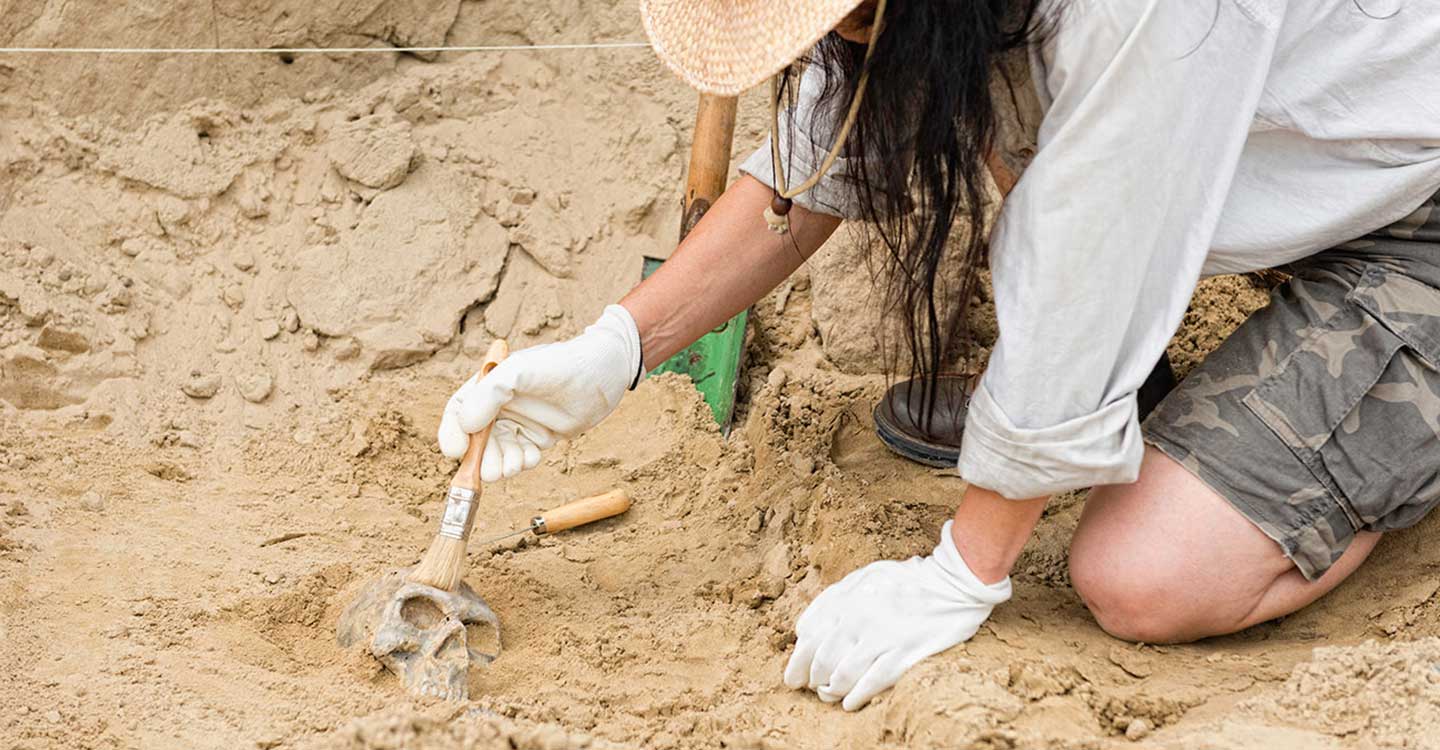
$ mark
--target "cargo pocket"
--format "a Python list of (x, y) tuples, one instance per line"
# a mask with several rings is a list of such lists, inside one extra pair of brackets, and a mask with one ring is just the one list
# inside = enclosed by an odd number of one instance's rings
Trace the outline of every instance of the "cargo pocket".
[(1365, 396), (1375, 387), (1399, 352), (1407, 350), (1426, 371), (1435, 372), (1440, 363), (1440, 290), (1374, 264), (1365, 269), (1355, 287), (1346, 295), (1339, 309), (1305, 333), (1298, 347), (1273, 367), (1241, 401), (1303, 462), (1340, 505), (1354, 529), (1360, 529), (1373, 514), (1359, 511), (1355, 482), (1340, 480), (1327, 468), (1323, 449)]
[(1431, 372), (1440, 372), (1440, 291), (1410, 277), (1372, 265), (1364, 274), (1360, 282), (1346, 298), (1363, 309), (1398, 338), (1419, 357), (1420, 362)]

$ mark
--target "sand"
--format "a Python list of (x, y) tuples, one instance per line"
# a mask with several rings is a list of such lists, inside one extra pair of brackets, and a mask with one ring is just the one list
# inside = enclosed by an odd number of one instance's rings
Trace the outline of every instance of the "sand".
[[(545, 540), (519, 538), (471, 551), (469, 582), (501, 616), (505, 650), (490, 668), (472, 672), (466, 704), (413, 699), (371, 657), (335, 645), (336, 617), (370, 577), (417, 560), (434, 532), (451, 463), (432, 440), (443, 401), (494, 335), (522, 346), (572, 334), (638, 279), (641, 257), (671, 249), (694, 98), (642, 50), (594, 52), (199, 60), (0, 58), (0, 664), (0, 747), (428, 748), (735, 747), (1437, 747), (1440, 616), (1436, 519), (1388, 538), (1356, 578), (1310, 609), (1232, 637), (1168, 648), (1119, 643), (1096, 628), (1066, 580), (1063, 552), (1084, 496), (1057, 498), (1016, 568), (1016, 593), (971, 642), (924, 663), (865, 711), (850, 715), (779, 685), (794, 618), (825, 584), (874, 559), (925, 552), (965, 485), (957, 478), (895, 459), (872, 437), (869, 409), (886, 384), (854, 323), (874, 310), (836, 311), (846, 263), (817, 262), (756, 306), (736, 429), (722, 436), (685, 380), (655, 377), (596, 430), (551, 452), (539, 469), (487, 489), (476, 536), (520, 527), (543, 508), (622, 485), (636, 500), (626, 516)], [(0, 1), (0, 43), (466, 43), (639, 38), (633, 3), (360, 2), (178, 3), (156, 7)], [(1265, 299), (1248, 278), (1208, 282), (1170, 351), (1183, 372)], [(763, 111), (744, 102), (736, 155), (759, 140)]]

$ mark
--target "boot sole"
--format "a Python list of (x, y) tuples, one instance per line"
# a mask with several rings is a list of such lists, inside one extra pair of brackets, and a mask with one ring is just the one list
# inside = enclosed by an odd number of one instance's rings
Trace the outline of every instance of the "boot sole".
[(955, 469), (958, 464), (959, 448), (925, 441), (911, 436), (892, 423), (881, 404), (877, 404), (872, 413), (876, 432), (882, 443), (893, 452), (909, 460), (931, 467)]

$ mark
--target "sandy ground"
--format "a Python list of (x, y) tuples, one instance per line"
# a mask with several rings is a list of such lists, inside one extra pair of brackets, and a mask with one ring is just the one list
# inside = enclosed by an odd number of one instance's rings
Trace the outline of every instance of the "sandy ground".
[[(1440, 748), (1440, 555), (1437, 519), (1387, 538), (1356, 578), (1310, 609), (1232, 637), (1177, 648), (1121, 644), (1097, 629), (1066, 580), (1064, 550), (1084, 496), (1057, 498), (1017, 567), (1015, 595), (969, 643), (923, 663), (868, 709), (850, 715), (778, 684), (794, 618), (823, 585), (874, 559), (924, 553), (964, 487), (960, 479), (892, 458), (871, 434), (869, 409), (885, 384), (848, 342), (821, 339), (834, 317), (837, 262), (819, 263), (756, 306), (738, 425), (721, 436), (684, 380), (650, 380), (597, 430), (552, 452), (540, 469), (487, 489), (476, 536), (518, 527), (543, 508), (621, 485), (636, 499), (628, 515), (562, 536), (471, 549), (469, 581), (502, 618), (504, 651), (490, 668), (472, 671), (467, 704), (411, 699), (370, 656), (335, 645), (335, 619), (367, 579), (417, 559), (433, 534), (451, 464), (432, 445), (441, 403), (493, 335), (524, 345), (571, 334), (639, 277), (640, 256), (669, 251), (693, 99), (641, 50), (540, 55), (265, 59), (207, 62), (0, 59), (0, 663), (0, 747), (430, 748), (731, 747), (1149, 747)], [(96, 3), (0, 2), (0, 41), (27, 44), (505, 42), (639, 38), (631, 3), (540, 3), (521, 13), (493, 2), (181, 3), (116, 12)], [(1207, 283), (1171, 350), (1183, 371), (1265, 298), (1245, 278)], [(760, 113), (747, 101), (736, 153), (758, 140)]]

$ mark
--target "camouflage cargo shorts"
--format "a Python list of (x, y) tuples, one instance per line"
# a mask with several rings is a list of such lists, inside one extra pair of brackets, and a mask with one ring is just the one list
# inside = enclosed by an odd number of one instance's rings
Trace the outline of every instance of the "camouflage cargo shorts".
[(1308, 579), (1318, 578), (1341, 556), (1358, 530), (1387, 531), (1412, 526), (1440, 502), (1440, 206), (1434, 198), (1405, 221), (1285, 268), (1293, 277), (1274, 291), (1269, 305), (1254, 314), (1173, 391), (1144, 423), (1146, 440), (1190, 470), (1275, 541)]

